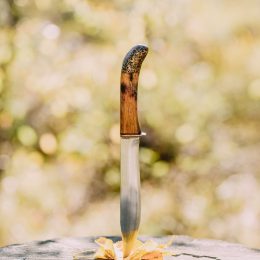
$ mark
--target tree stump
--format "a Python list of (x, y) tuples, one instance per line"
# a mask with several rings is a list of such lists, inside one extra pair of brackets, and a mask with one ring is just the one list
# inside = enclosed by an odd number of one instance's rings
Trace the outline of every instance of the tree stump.
[[(97, 247), (94, 241), (97, 237), (87, 237), (83, 238), (64, 238), (41, 241), (36, 241), (23, 244), (15, 244), (0, 248), (0, 260), (72, 260), (74, 255), (83, 251), (93, 249), (94, 251)], [(260, 249), (251, 249), (239, 244), (224, 242), (224, 241), (204, 239), (196, 239), (185, 236), (176, 236), (170, 249), (174, 252), (175, 255), (166, 257), (163, 259), (190, 260), (200, 259), (205, 260), (236, 260), (240, 259), (247, 260), (260, 260)], [(167, 242), (170, 238), (169, 236), (159, 237), (150, 237), (144, 236), (139, 238), (140, 240), (145, 241), (149, 239), (152, 239), (158, 242), (163, 243)], [(115, 242), (121, 239), (120, 237), (108, 237)]]

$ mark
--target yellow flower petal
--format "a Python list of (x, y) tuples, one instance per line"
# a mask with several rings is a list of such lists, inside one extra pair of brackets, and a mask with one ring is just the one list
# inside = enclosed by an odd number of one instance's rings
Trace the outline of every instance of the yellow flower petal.
[(94, 241), (99, 245), (99, 247), (95, 255), (95, 259), (103, 259), (126, 260), (162, 260), (164, 255), (174, 255), (170, 250), (165, 250), (173, 243), (173, 238), (168, 241), (167, 243), (163, 244), (159, 244), (153, 240), (149, 240), (144, 243), (138, 240), (136, 242), (134, 246), (133, 250), (129, 256), (123, 259), (122, 255), (122, 251), (123, 245), (121, 240), (115, 243), (110, 239), (103, 237), (101, 237)]

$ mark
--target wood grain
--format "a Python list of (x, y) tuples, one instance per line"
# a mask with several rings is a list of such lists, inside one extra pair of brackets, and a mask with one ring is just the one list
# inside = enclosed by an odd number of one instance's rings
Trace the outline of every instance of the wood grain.
[[(10, 245), (2, 248), (0, 248), (0, 259), (3, 260), (72, 260), (74, 255), (76, 255), (83, 251), (89, 250), (82, 255), (90, 255), (81, 259), (90, 260), (94, 258), (90, 256), (97, 250), (97, 246), (93, 241), (99, 237), (88, 237), (76, 238), (70, 237), (72, 238), (64, 238), (41, 241), (37, 241), (21, 244)], [(180, 260), (236, 260), (240, 259), (247, 260), (260, 260), (260, 249), (251, 249), (239, 244), (230, 243), (218, 240), (196, 239), (184, 236), (176, 236), (170, 249), (175, 253), (171, 256), (165, 256), (164, 259), (169, 260), (173, 259)], [(151, 239), (160, 243), (165, 243), (170, 240), (170, 237), (152, 237), (144, 236), (138, 238), (144, 241)], [(107, 237), (115, 242), (122, 239), (119, 237)]]
[(123, 62), (121, 74), (120, 87), (120, 132), (121, 136), (141, 135), (141, 131), (138, 120), (137, 103), (138, 85), (139, 75), (142, 63), (146, 56), (148, 52), (148, 48), (143, 45), (137, 45), (131, 49), (126, 55)]

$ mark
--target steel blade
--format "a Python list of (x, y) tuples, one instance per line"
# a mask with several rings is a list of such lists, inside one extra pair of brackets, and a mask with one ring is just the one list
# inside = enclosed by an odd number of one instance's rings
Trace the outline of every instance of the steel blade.
[(128, 256), (132, 249), (136, 240), (138, 232), (140, 221), (141, 206), (140, 197), (140, 181), (139, 158), (139, 137), (130, 137), (128, 138), (121, 138), (121, 180), (120, 203), (120, 219), (121, 229), (123, 237), (123, 247), (124, 257)]

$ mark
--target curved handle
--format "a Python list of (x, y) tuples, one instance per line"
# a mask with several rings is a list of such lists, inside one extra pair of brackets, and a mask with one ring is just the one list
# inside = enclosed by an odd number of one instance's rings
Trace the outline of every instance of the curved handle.
[(120, 84), (121, 88), (120, 93), (120, 135), (123, 136), (140, 135), (141, 132), (138, 120), (137, 107), (137, 97), (138, 83), (139, 75), (142, 63), (146, 56), (148, 52), (148, 47), (144, 45), (136, 45), (127, 53), (123, 61), (122, 69), (121, 74), (121, 80)]

